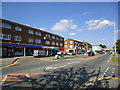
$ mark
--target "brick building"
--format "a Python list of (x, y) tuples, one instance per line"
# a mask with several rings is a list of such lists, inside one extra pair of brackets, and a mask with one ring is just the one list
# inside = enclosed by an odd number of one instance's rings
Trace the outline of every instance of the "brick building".
[(33, 55), (33, 50), (37, 49), (41, 49), (51, 51), (59, 50), (64, 51), (64, 38), (58, 35), (43, 31), (39, 29), (34, 28), (24, 25), (10, 21), (3, 19), (1, 19), (2, 23), (1, 25), (2, 31), (0, 34), (0, 41), (3, 43), (0, 43), (0, 47), (3, 47), (1, 48), (2, 54), (1, 56), (4, 57), (22, 56), (29, 56)]
[(85, 44), (85, 48), (86, 52), (90, 50), (92, 50), (92, 45), (90, 43), (83, 41), (84, 42), (81, 42)]
[(66, 39), (64, 42), (64, 52), (71, 52), (80, 53), (81, 51), (85, 51), (85, 44), (77, 40), (71, 39)]

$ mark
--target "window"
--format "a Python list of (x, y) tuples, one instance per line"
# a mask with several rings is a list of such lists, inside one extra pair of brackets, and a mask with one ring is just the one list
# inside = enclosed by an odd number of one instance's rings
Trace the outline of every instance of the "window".
[(11, 25), (6, 23), (2, 23), (2, 27), (7, 29), (11, 29), (13, 27)]
[(41, 40), (40, 39), (36, 39), (35, 42), (36, 43), (41, 43)]
[(67, 42), (64, 43), (67, 44)]
[(57, 46), (60, 44), (56, 43)]
[(21, 41), (22, 40), (21, 36), (15, 36), (14, 39), (16, 41)]
[(47, 36), (45, 37), (50, 38), (50, 35), (48, 34), (45, 35)]
[(60, 41), (63, 41), (63, 38), (60, 38)]
[(72, 42), (74, 41), (70, 41), (70, 44), (74, 43)]
[(15, 30), (17, 31), (21, 31), (23, 29), (21, 27), (17, 26), (15, 26)]
[(70, 45), (70, 49), (71, 48), (74, 46)]
[(50, 44), (50, 41), (46, 41), (46, 44)]
[(60, 46), (63, 46), (63, 43), (60, 43)]
[(30, 34), (34, 34), (34, 31), (32, 30), (28, 30), (29, 35)]
[(67, 45), (64, 46), (67, 47)]
[(2, 39), (7, 40), (11, 40), (11, 35), (7, 34), (2, 34)]
[(36, 35), (41, 36), (41, 32), (37, 31), (35, 33)]
[(33, 38), (29, 38), (28, 41), (29, 43), (33, 43)]
[(52, 45), (55, 45), (55, 42), (52, 42)]
[(52, 36), (52, 39), (55, 39), (55, 36)]
[(0, 33), (0, 39), (2, 39), (2, 33)]
[(57, 38), (56, 36), (56, 40), (59, 40), (58, 36)]

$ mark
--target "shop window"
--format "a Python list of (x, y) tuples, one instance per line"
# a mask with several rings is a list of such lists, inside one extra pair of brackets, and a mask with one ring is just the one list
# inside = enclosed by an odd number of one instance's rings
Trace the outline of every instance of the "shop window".
[(22, 31), (22, 28), (18, 26), (15, 26), (15, 30), (18, 31)]
[(34, 34), (34, 31), (32, 30), (28, 30), (29, 35), (30, 34)]
[(21, 41), (22, 39), (22, 37), (20, 36), (15, 36), (14, 39), (16, 41)]
[(33, 43), (34, 39), (33, 38), (29, 38), (28, 41), (29, 43)]
[(36, 39), (35, 42), (36, 43), (41, 43), (41, 40), (40, 39)]
[(2, 39), (7, 40), (11, 40), (11, 35), (7, 34), (2, 34)]
[(37, 31), (35, 33), (36, 35), (41, 36), (41, 32)]
[(6, 23), (2, 23), (2, 27), (7, 29), (11, 29), (13, 27), (11, 25)]
[(50, 44), (50, 41), (46, 41), (46, 44)]

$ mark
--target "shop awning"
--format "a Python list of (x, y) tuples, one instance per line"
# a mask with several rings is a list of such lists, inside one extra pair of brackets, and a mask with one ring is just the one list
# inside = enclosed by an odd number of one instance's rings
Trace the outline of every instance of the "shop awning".
[(51, 50), (55, 51), (59, 51), (59, 49), (55, 48)]
[(14, 44), (4, 43), (0, 43), (0, 46), (5, 46), (18, 47), (26, 47), (39, 48), (43, 48), (41, 46), (29, 45), (18, 44)]

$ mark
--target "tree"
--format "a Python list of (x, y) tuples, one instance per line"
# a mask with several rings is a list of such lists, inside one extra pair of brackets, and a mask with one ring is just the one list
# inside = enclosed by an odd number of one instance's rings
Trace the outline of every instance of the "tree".
[(107, 46), (105, 45), (100, 44), (99, 46), (102, 48), (107, 48)]
[(120, 54), (120, 39), (118, 39), (116, 43), (116, 48), (118, 53)]

